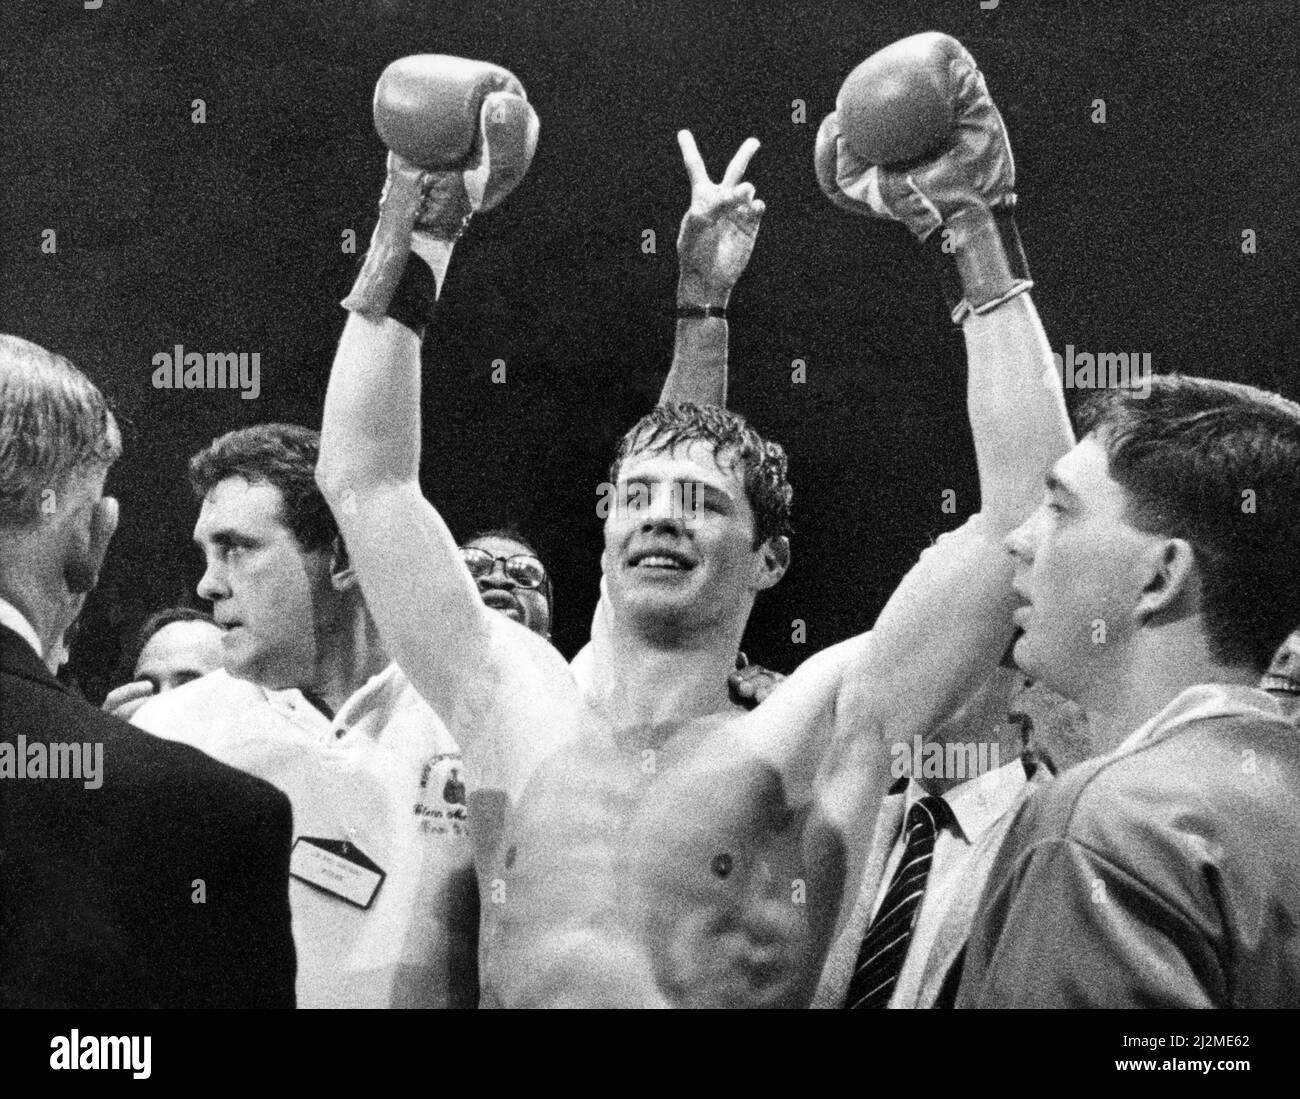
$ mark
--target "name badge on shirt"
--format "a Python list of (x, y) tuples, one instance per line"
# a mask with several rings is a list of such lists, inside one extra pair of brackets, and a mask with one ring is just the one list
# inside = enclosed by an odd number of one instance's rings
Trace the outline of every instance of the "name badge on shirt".
[(385, 878), (385, 874), (380, 867), (365, 856), (355, 845), (343, 840), (299, 836), (295, 842), (291, 854), (290, 875), (363, 909), (369, 908)]

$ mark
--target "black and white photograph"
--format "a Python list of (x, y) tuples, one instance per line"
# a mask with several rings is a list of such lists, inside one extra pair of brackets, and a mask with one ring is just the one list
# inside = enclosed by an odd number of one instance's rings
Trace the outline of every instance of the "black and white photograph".
[[(760, 1009), (957, 1010), (965, 1015), (844, 1017), (822, 1035), (891, 1057), (927, 1031), (1001, 1048), (1018, 1031), (1032, 1065), (1069, 1077), (1248, 1076), (1283, 1063), (1282, 1016), (1191, 1012), (1300, 1008), (1300, 389), (1294, 196), (1300, 175), (1300, 17), (1293, 0), (481, 0), (5, 0), (0, 32), (0, 991), (9, 1062), (30, 1082), (189, 1081), (224, 1044), (269, 1042), (264, 1082), (293, 1079), (270, 1051), (304, 1044), (420, 1042), (433, 1017), (361, 1015), (361, 1009), (728, 1009), (723, 1030), (762, 1044)], [(454, 1042), (490, 1042), (519, 1029), (463, 1016)], [(817, 1043), (818, 1024), (782, 1017), (787, 1043)]]

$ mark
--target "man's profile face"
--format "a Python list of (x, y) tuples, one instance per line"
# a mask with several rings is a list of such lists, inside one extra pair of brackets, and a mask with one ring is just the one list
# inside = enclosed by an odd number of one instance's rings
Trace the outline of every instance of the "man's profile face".
[(1296, 630), (1283, 642), (1261, 684), (1263, 688), (1275, 697), (1290, 717), (1300, 719), (1300, 630)]
[(776, 580), (765, 565), (765, 547), (754, 548), (755, 517), (740, 474), (724, 454), (721, 469), (710, 443), (695, 440), (666, 451), (632, 453), (621, 464), (615, 502), (606, 519), (603, 568), (615, 606), (637, 617), (705, 626), (735, 614), (736, 606)]
[(1126, 498), (1123, 488), (1110, 477), (1105, 449), (1090, 435), (1057, 462), (1049, 476), (1045, 500), (1030, 518), (1005, 540), (1016, 564), (1014, 587), (1026, 603), (1015, 612), (1015, 623), (1023, 631), (1013, 650), (1017, 666), (1058, 693), (1087, 705), (1088, 687), (1112, 681), (1105, 674), (1117, 672), (1118, 652), (1137, 627), (1133, 611), (1146, 582), (1152, 536), (1136, 529), (1124, 517)]
[(305, 551), (283, 520), (281, 491), (273, 485), (231, 477), (218, 483), (203, 500), (193, 538), (205, 556), (206, 568), (197, 590), (200, 597), (212, 601), (214, 618), (222, 629), (223, 665), (228, 673), (272, 689), (294, 688), (312, 680), (318, 651), (316, 637), (330, 628), (321, 611), (330, 589), (330, 551)]
[(476, 584), (485, 604), (543, 637), (550, 637), (551, 615), (549, 602), (543, 588), (529, 588), (519, 585), (506, 574), (504, 560), (519, 555), (534, 556), (532, 550), (513, 539), (492, 535), (469, 540), (462, 548), (478, 548), (496, 558), (490, 572), (476, 578)]
[(218, 669), (223, 665), (223, 629), (203, 620), (181, 620), (165, 625), (151, 636), (141, 652), (134, 670), (134, 679), (153, 682), (156, 693), (166, 692)]

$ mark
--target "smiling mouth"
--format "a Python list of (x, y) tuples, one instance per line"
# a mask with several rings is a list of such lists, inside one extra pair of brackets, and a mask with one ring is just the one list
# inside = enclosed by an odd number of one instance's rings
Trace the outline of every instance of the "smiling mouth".
[(667, 572), (689, 572), (695, 567), (694, 563), (681, 554), (670, 551), (643, 551), (632, 555), (629, 560), (629, 567), (640, 570)]
[(1266, 691), (1283, 694), (1300, 696), (1300, 682), (1287, 676), (1272, 674), (1266, 674), (1261, 681), (1261, 688)]

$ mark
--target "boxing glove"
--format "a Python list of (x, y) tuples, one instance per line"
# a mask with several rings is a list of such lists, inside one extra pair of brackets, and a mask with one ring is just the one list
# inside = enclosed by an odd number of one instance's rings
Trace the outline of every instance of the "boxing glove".
[(983, 313), (1033, 286), (1014, 223), (1014, 162), (1003, 122), (971, 55), (951, 36), (928, 32), (898, 41), (868, 58), (851, 73), (840, 90), (835, 111), (823, 120), (816, 143), (815, 166), (820, 187), (836, 204), (860, 213), (901, 221), (938, 253), (955, 322), (971, 311)]
[(540, 123), (518, 79), (500, 66), (441, 55), (418, 55), (397, 60), (386, 68), (375, 89), (374, 114), (376, 129), (389, 149), (388, 175), (380, 203), (380, 215), (363, 268), (343, 307), (372, 316), (383, 316), (395, 294), (410, 251), (410, 234), (415, 230), (450, 242), (460, 237), (474, 212), (495, 208), (525, 176), (536, 148)]

